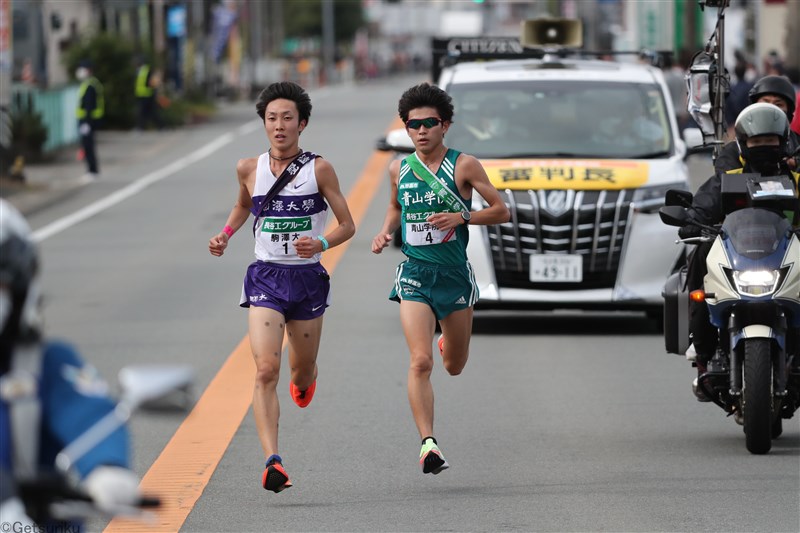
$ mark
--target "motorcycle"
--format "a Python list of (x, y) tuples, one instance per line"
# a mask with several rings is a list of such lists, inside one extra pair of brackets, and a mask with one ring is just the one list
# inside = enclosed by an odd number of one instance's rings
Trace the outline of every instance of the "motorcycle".
[(668, 352), (683, 355), (689, 347), (689, 299), (707, 304), (711, 322), (719, 331), (719, 348), (707, 365), (705, 372), (698, 376), (697, 386), (707, 398), (720, 407), (743, 426), (748, 451), (754, 454), (764, 454), (770, 451), (773, 439), (782, 433), (782, 420), (791, 418), (800, 404), (800, 229), (793, 228), (787, 216), (797, 216), (799, 202), (790, 177), (753, 174), (727, 174), (722, 177), (722, 202), (725, 219), (721, 225), (707, 226), (691, 220), (685, 209), (691, 206), (692, 194), (686, 191), (669, 191), (660, 212), (661, 220), (667, 225), (681, 227), (692, 225), (701, 228), (701, 236), (682, 239), (676, 242), (687, 244), (712, 243), (706, 262), (708, 269), (702, 289), (690, 293), (686, 285), (686, 267), (671, 275), (664, 286), (665, 344)]
[[(24, 507), (24, 514), (34, 522), (31, 531), (46, 530), (58, 523), (82, 521), (96, 515), (103, 515), (107, 517), (122, 516), (145, 521), (152, 520), (153, 516), (148, 510), (160, 506), (159, 497), (143, 496), (132, 505), (118, 505), (113, 508), (102, 508), (77, 484), (74, 466), (83, 456), (129, 420), (136, 410), (142, 408), (176, 408), (185, 409), (189, 407), (194, 371), (188, 366), (153, 365), (149, 366), (129, 366), (121, 369), (118, 379), (122, 392), (114, 409), (88, 429), (59, 453), (56, 458), (56, 468), (54, 472), (41, 473), (33, 477), (13, 480), (13, 487), (5, 489), (8, 494), (18, 497)], [(8, 483), (10, 476), (5, 476)]]

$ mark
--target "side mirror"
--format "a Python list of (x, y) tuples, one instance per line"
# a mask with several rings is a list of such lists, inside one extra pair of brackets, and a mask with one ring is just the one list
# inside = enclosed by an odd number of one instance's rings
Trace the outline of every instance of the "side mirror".
[(413, 142), (405, 129), (396, 129), (390, 131), (385, 137), (378, 140), (376, 144), (376, 149), (383, 151), (393, 151), (403, 153), (413, 153), (415, 149)]
[(677, 206), (667, 205), (659, 209), (659, 215), (663, 223), (670, 226), (682, 227), (687, 225), (689, 219), (684, 208)]
[(685, 128), (682, 134), (683, 139), (687, 147), (685, 157), (695, 154), (702, 153), (711, 153), (714, 148), (714, 144), (705, 144), (705, 139), (701, 129), (699, 128), (691, 127), (689, 128)]
[(389, 145), (386, 140), (386, 137), (381, 137), (376, 141), (375, 148), (376, 149), (380, 151), (392, 151), (392, 149)]
[(683, 130), (682, 136), (686, 144), (688, 149), (695, 150), (703, 147), (704, 141), (702, 132), (699, 128), (693, 127), (688, 127)]
[(689, 191), (677, 189), (670, 189), (666, 191), (665, 198), (665, 206), (673, 206), (690, 207), (693, 200), (693, 194)]

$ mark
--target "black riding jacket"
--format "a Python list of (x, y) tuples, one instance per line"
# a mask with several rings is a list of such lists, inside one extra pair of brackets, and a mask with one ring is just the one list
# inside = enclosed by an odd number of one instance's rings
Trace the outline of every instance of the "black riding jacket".
[[(739, 150), (735, 141), (726, 144), (720, 152), (714, 163), (715, 171), (717, 174), (726, 172), (734, 169), (741, 168), (742, 165), (739, 159)], [(800, 135), (791, 130), (789, 133), (789, 153), (792, 154), (800, 145)], [(795, 160), (800, 162), (800, 156), (795, 156)]]
[[(722, 207), (721, 186), (721, 175), (726, 173), (747, 172), (754, 172), (741, 157), (738, 161), (738, 166), (727, 170), (723, 172), (718, 172), (706, 180), (698, 189), (693, 198), (692, 207), (688, 209), (688, 213), (691, 218), (696, 221), (706, 225), (713, 225), (722, 222), (724, 215)], [(789, 168), (783, 163), (781, 170), (781, 174), (792, 176), (795, 187), (798, 187), (798, 173), (794, 172), (790, 172)]]

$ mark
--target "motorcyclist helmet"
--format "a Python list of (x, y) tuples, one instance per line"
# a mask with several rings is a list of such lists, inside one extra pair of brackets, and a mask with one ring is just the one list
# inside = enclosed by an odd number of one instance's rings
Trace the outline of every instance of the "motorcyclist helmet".
[(30, 341), (38, 338), (40, 330), (38, 268), (38, 252), (32, 239), (30, 227), (16, 208), (6, 200), (0, 198), (0, 338), (4, 347), (9, 347), (20, 341)]
[[(757, 172), (764, 174), (775, 174), (780, 172), (779, 168), (782, 161), (788, 154), (789, 125), (786, 115), (781, 109), (774, 105), (766, 103), (756, 103), (748, 106), (737, 117), (734, 128), (739, 151), (745, 162)], [(777, 136), (779, 141), (777, 145), (768, 145), (748, 147), (748, 140), (756, 137)]]
[(786, 102), (788, 109), (786, 114), (790, 123), (791, 122), (796, 108), (796, 92), (791, 82), (786, 77), (775, 75), (770, 75), (763, 77), (756, 81), (748, 94), (751, 103), (757, 103), (760, 98), (765, 95), (775, 95), (780, 97)]

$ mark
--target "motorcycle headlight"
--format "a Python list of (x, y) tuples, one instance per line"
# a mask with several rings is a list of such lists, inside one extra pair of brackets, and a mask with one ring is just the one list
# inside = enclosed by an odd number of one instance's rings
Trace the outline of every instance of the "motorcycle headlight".
[(755, 297), (768, 295), (773, 293), (777, 288), (781, 279), (781, 270), (747, 270), (745, 271), (732, 271), (732, 279), (737, 290), (740, 294)]
[(632, 199), (633, 208), (636, 212), (649, 213), (655, 213), (661, 207), (665, 205), (665, 197), (667, 190), (673, 189), (684, 190), (690, 190), (685, 182), (679, 182), (656, 186), (640, 188), (634, 191)]

